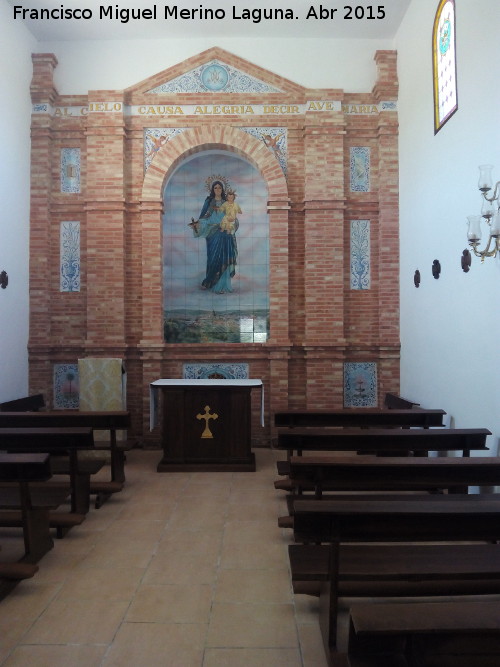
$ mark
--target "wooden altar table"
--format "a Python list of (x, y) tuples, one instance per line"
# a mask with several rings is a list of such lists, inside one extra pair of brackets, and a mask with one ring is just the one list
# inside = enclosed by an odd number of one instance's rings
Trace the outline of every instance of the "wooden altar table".
[(225, 379), (160, 379), (150, 384), (150, 415), (151, 429), (155, 426), (160, 415), (161, 437), (163, 456), (157, 467), (158, 472), (191, 471), (255, 471), (255, 457), (251, 450), (251, 392), (253, 388), (261, 388), (261, 425), (263, 421), (263, 385), (260, 379), (229, 380)]

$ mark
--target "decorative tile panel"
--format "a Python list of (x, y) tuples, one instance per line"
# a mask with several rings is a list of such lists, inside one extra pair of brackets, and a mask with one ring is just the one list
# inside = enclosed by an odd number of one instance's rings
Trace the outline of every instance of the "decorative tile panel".
[(237, 93), (258, 93), (283, 92), (278, 89), (231, 66), (217, 60), (213, 60), (156, 87), (147, 92), (155, 94), (170, 93), (193, 93), (214, 92)]
[(368, 192), (370, 189), (370, 147), (350, 147), (350, 190), (353, 192)]
[(40, 114), (45, 113), (51, 113), (52, 111), (52, 107), (45, 103), (37, 103), (39, 104), (34, 104), (32, 107), (32, 113)]
[(264, 143), (268, 149), (278, 161), (286, 177), (287, 173), (288, 143), (287, 127), (243, 127), (238, 129), (240, 129), (256, 138)]
[(60, 223), (60, 292), (80, 292), (80, 221), (64, 221)]
[[(163, 254), (164, 338), (167, 343), (266, 343), (269, 338), (269, 243), (268, 189), (259, 171), (246, 161), (225, 151), (206, 151), (189, 157), (179, 166), (167, 183), (164, 191)], [(242, 211), (237, 216), (232, 244), (220, 229), (208, 239), (189, 226), (191, 218), (198, 219), (213, 180), (221, 180), (226, 190), (230, 187), (237, 193), (236, 201)], [(228, 251), (236, 253), (231, 259), (236, 261), (232, 267), (222, 266)], [(199, 228), (209, 230), (208, 226), (205, 217)], [(220, 221), (213, 221), (215, 231)]]
[(78, 364), (54, 364), (53, 373), (54, 409), (79, 409), (79, 379)]
[(60, 171), (61, 193), (80, 193), (80, 175), (81, 153), (80, 148), (61, 148), (60, 165)]
[(144, 171), (146, 171), (157, 154), (168, 141), (177, 135), (184, 132), (190, 128), (146, 128), (144, 131)]
[(374, 362), (346, 362), (344, 365), (344, 407), (377, 407), (377, 364)]
[(183, 364), (183, 378), (188, 379), (205, 379), (209, 378), (224, 379), (247, 379), (249, 376), (249, 365), (245, 363), (200, 363), (196, 364)]
[(350, 288), (353, 290), (364, 290), (369, 289), (371, 285), (370, 274), (370, 220), (352, 220), (350, 231)]

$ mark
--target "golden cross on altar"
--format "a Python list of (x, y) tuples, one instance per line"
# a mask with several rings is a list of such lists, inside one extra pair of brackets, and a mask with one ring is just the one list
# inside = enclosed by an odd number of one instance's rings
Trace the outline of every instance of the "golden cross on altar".
[(211, 409), (207, 404), (204, 409), (204, 414), (199, 414), (195, 417), (199, 420), (204, 419), (205, 421), (205, 428), (200, 438), (213, 438), (213, 435), (209, 427), (209, 419), (215, 419), (219, 418), (217, 413), (209, 414)]

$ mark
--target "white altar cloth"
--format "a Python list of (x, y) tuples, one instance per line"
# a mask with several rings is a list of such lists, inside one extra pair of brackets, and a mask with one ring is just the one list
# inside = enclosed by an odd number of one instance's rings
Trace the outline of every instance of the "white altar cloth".
[(233, 387), (237, 386), (250, 387), (260, 387), (261, 391), (261, 426), (264, 427), (264, 387), (261, 379), (158, 379), (150, 384), (150, 431), (158, 424), (158, 397), (159, 387), (166, 386), (179, 386), (189, 387), (212, 386)]

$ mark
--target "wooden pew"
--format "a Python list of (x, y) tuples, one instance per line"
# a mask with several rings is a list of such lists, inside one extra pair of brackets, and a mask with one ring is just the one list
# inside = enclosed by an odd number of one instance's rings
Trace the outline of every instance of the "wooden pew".
[(91, 480), (91, 493), (96, 494), (96, 508), (100, 507), (105, 500), (113, 493), (121, 491), (125, 480), (125, 451), (133, 447), (130, 441), (121, 442), (117, 438), (117, 431), (130, 428), (130, 413), (126, 411), (64, 411), (29, 412), (8, 412), (0, 413), (0, 427), (14, 428), (19, 427), (87, 427), (96, 430), (105, 430), (110, 432), (110, 439), (108, 443), (95, 440), (94, 445), (97, 450), (101, 446), (105, 449), (109, 449), (110, 455), (111, 480), (96, 482)]
[(388, 667), (417, 665), (423, 667), (495, 667), (500, 664), (500, 604), (499, 600), (467, 601), (458, 602), (416, 602), (408, 603), (356, 604), (350, 607), (349, 631), (347, 653), (350, 667)]
[[(421, 456), (431, 451), (445, 452), (461, 451), (464, 457), (469, 457), (471, 451), (487, 451), (486, 438), (492, 433), (487, 429), (370, 429), (299, 429), (295, 428), (279, 431), (277, 448), (287, 450), (287, 461), (277, 461), (277, 474), (288, 478), (275, 481), (275, 488), (287, 491), (291, 494), (287, 499), (290, 514), (294, 495), (313, 488), (311, 480), (304, 480), (300, 485), (291, 473), (291, 461), (296, 459), (290, 454), (296, 451), (299, 457), (314, 464), (318, 457), (301, 457), (304, 451), (346, 452), (369, 453), (390, 453), (404, 455), (411, 453)], [(330, 459), (326, 457), (320, 459), (320, 463)]]
[[(485, 543), (498, 540), (500, 536), (500, 499), (487, 496), (466, 496), (443, 499), (437, 496), (427, 502), (417, 503), (410, 500), (356, 501), (296, 501), (294, 535), (296, 542), (328, 542), (328, 568), (320, 583), (320, 623), (327, 657), (333, 666), (337, 637), (337, 613), (339, 596), (436, 595), (500, 593), (500, 545)], [(311, 551), (315, 547), (308, 544), (301, 548)], [(297, 551), (301, 545), (290, 545)], [(405, 582), (410, 584), (409, 591), (405, 589)], [(292, 576), (294, 563), (291, 558)]]
[(389, 409), (411, 409), (415, 407), (419, 407), (420, 404), (409, 400), (402, 397), (393, 393), (389, 392), (385, 394), (384, 402), (384, 406)]
[(357, 409), (349, 408), (336, 410), (299, 410), (276, 412), (274, 416), (274, 425), (279, 428), (287, 427), (291, 428), (302, 427), (376, 427), (380, 428), (397, 427), (419, 427), (423, 428), (444, 426), (443, 421), (446, 411), (437, 409), (427, 410), (418, 408), (410, 409), (369, 408)]
[[(291, 482), (299, 487), (314, 490), (312, 495), (288, 496), (288, 508), (291, 516), (279, 519), (278, 523), (280, 527), (294, 528), (296, 506), (308, 502), (314, 503), (318, 499), (335, 502), (378, 501), (389, 501), (396, 504), (402, 501), (420, 504), (434, 501), (435, 495), (417, 493), (432, 488), (450, 489), (459, 486), (485, 485), (496, 486), (500, 472), (500, 457), (424, 459), (361, 457), (292, 457), (291, 462)], [(325, 549), (294, 550), (291, 546), (291, 556), (295, 559), (292, 568), (295, 592), (318, 595), (317, 582), (323, 578), (328, 567), (328, 556)], [(493, 500), (500, 498), (500, 494), (490, 494), (483, 496), (474, 494), (466, 496), (472, 502), (480, 502), (483, 497)], [(443, 502), (453, 502), (459, 494), (445, 494), (438, 497)]]
[(9, 401), (0, 403), (0, 412), (15, 411), (17, 412), (22, 411), (37, 411), (45, 407), (45, 402), (43, 394), (36, 394)]
[[(3, 525), (2, 518), (3, 510), (19, 510), (22, 516), (21, 525), (23, 529), (24, 545), (24, 555), (19, 563), (0, 563), (0, 579), (5, 579), (11, 582), (33, 576), (38, 569), (34, 564), (48, 551), (53, 548), (53, 542), (50, 535), (49, 520), (49, 509), (55, 507), (64, 500), (67, 494), (59, 492), (47, 494), (41, 499), (39, 494), (33, 493), (32, 484), (36, 482), (46, 482), (51, 476), (49, 455), (44, 453), (35, 453), (11, 454), (0, 451), (0, 482), (9, 483), (14, 487), (15, 494), (3, 494), (0, 488), (0, 525)], [(5, 592), (6, 588), (0, 585), (0, 594)]]
[(292, 485), (297, 489), (309, 489), (314, 491), (316, 498), (320, 498), (324, 491), (424, 491), (430, 489), (449, 489), (467, 486), (496, 486), (500, 481), (500, 457), (439, 457), (435, 458), (419, 457), (381, 457), (366, 455), (368, 456), (321, 456), (291, 457), (289, 474)]
[(486, 438), (492, 432), (483, 428), (467, 429), (434, 429), (418, 428), (406, 429), (384, 428), (294, 428), (279, 430), (277, 448), (288, 451), (290, 456), (294, 451), (300, 456), (305, 451), (313, 451), (374, 453), (379, 452), (407, 453), (411, 452), (426, 454), (430, 451), (462, 451), (464, 456), (469, 456), (471, 451), (487, 451)]
[[(46, 452), (54, 455), (51, 460), (51, 473), (58, 474), (57, 461), (58, 455), (69, 454), (69, 470), (71, 497), (71, 513), (77, 516), (67, 517), (63, 519), (68, 521), (69, 526), (81, 523), (90, 506), (90, 473), (87, 466), (78, 460), (78, 451), (94, 449), (94, 441), (92, 428), (74, 427), (69, 428), (55, 427), (50, 428), (0, 428), (0, 448), (13, 453), (26, 452)], [(63, 521), (62, 517), (58, 518), (54, 513), (50, 519)]]

